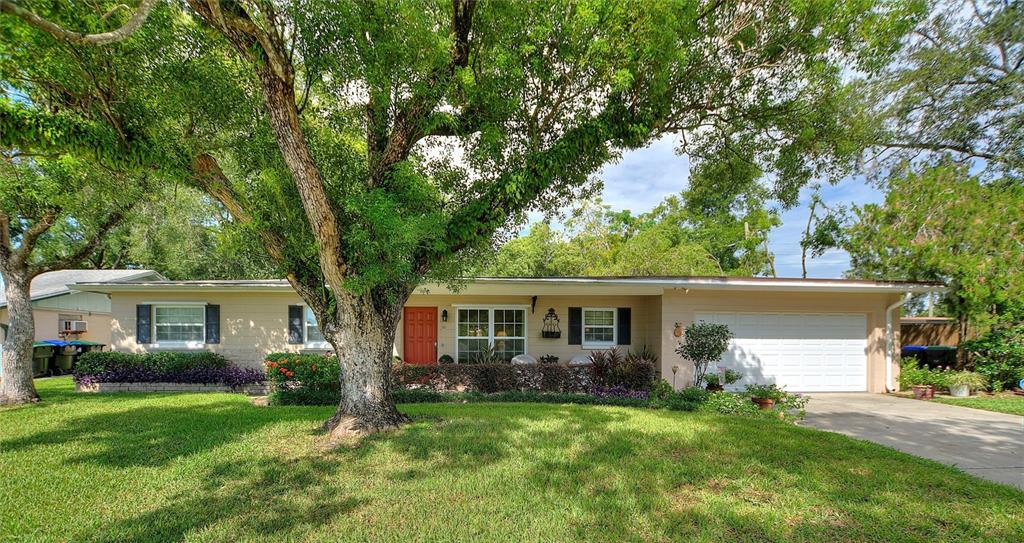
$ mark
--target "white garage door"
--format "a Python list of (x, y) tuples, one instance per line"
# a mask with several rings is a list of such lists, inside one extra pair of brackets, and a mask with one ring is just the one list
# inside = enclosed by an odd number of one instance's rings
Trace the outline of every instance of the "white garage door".
[(743, 372), (745, 378), (734, 386), (740, 388), (750, 383), (775, 383), (793, 392), (867, 391), (866, 332), (866, 316), (862, 314), (824, 314), (705, 312), (695, 314), (695, 319), (726, 324), (735, 336), (720, 365)]

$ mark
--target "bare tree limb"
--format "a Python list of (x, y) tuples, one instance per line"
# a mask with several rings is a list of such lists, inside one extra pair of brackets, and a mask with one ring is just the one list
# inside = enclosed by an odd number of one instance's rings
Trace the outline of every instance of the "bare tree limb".
[[(92, 45), (104, 45), (124, 40), (141, 27), (158, 0), (141, 0), (139, 6), (128, 22), (118, 29), (108, 32), (93, 34), (85, 34), (67, 30), (52, 22), (32, 12), (21, 7), (9, 0), (0, 0), (0, 13), (6, 13), (19, 18), (27, 23), (56, 37), (74, 43)], [(116, 10), (119, 6), (104, 15), (104, 19)]]
[(879, 146), (890, 148), (918, 150), (925, 151), (947, 151), (983, 159), (997, 161), (1003, 160), (1002, 156), (992, 153), (976, 150), (968, 146), (964, 146), (944, 143), (920, 142), (894, 142), (888, 141), (878, 143)]

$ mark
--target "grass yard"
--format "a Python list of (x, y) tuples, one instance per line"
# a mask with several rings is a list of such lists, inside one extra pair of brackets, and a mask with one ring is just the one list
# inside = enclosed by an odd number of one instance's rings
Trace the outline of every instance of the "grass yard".
[(956, 398), (947, 396), (935, 397), (934, 400), (943, 403), (965, 407), (1024, 416), (1024, 397), (1011, 394), (1001, 394), (997, 395), (980, 395), (963, 398)]
[(610, 407), (515, 404), (418, 404), (403, 407), (416, 421), (401, 431), (368, 439), (358, 448), (324, 451), (315, 447), (314, 431), (332, 409), (299, 407), (258, 408), (242, 396), (222, 394), (75, 395), (69, 378), (39, 381), (44, 404), (0, 410), (0, 533), (5, 541), (522, 541), (1012, 541), (1024, 535), (1024, 492), (979, 480), (942, 465), (837, 435), (770, 421)]

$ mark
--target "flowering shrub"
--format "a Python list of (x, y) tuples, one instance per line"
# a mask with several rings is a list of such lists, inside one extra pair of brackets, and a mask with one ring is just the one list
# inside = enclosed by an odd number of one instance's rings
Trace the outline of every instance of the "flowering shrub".
[(89, 352), (80, 356), (75, 369), (74, 379), (78, 384), (89, 385), (95, 383), (158, 382), (196, 384), (218, 384), (234, 387), (265, 382), (265, 376), (261, 370), (233, 366), (220, 354), (205, 352), (190, 353), (176, 352), (167, 352), (143, 354), (110, 352)]
[(310, 354), (286, 353), (269, 354), (264, 362), (267, 378), (272, 384), (271, 403), (282, 405), (322, 405), (338, 403), (340, 396), (339, 365), (336, 357)]

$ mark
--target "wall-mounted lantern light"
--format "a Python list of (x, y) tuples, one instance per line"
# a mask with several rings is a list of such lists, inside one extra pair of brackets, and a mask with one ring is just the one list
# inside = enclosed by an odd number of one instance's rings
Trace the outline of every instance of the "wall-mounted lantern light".
[(549, 308), (543, 320), (542, 335), (543, 338), (548, 338), (555, 339), (560, 337), (559, 317), (557, 315), (554, 308)]
[(445, 310), (443, 310), (441, 314), (441, 318), (442, 322), (447, 322), (448, 320), (448, 312), (446, 308)]

